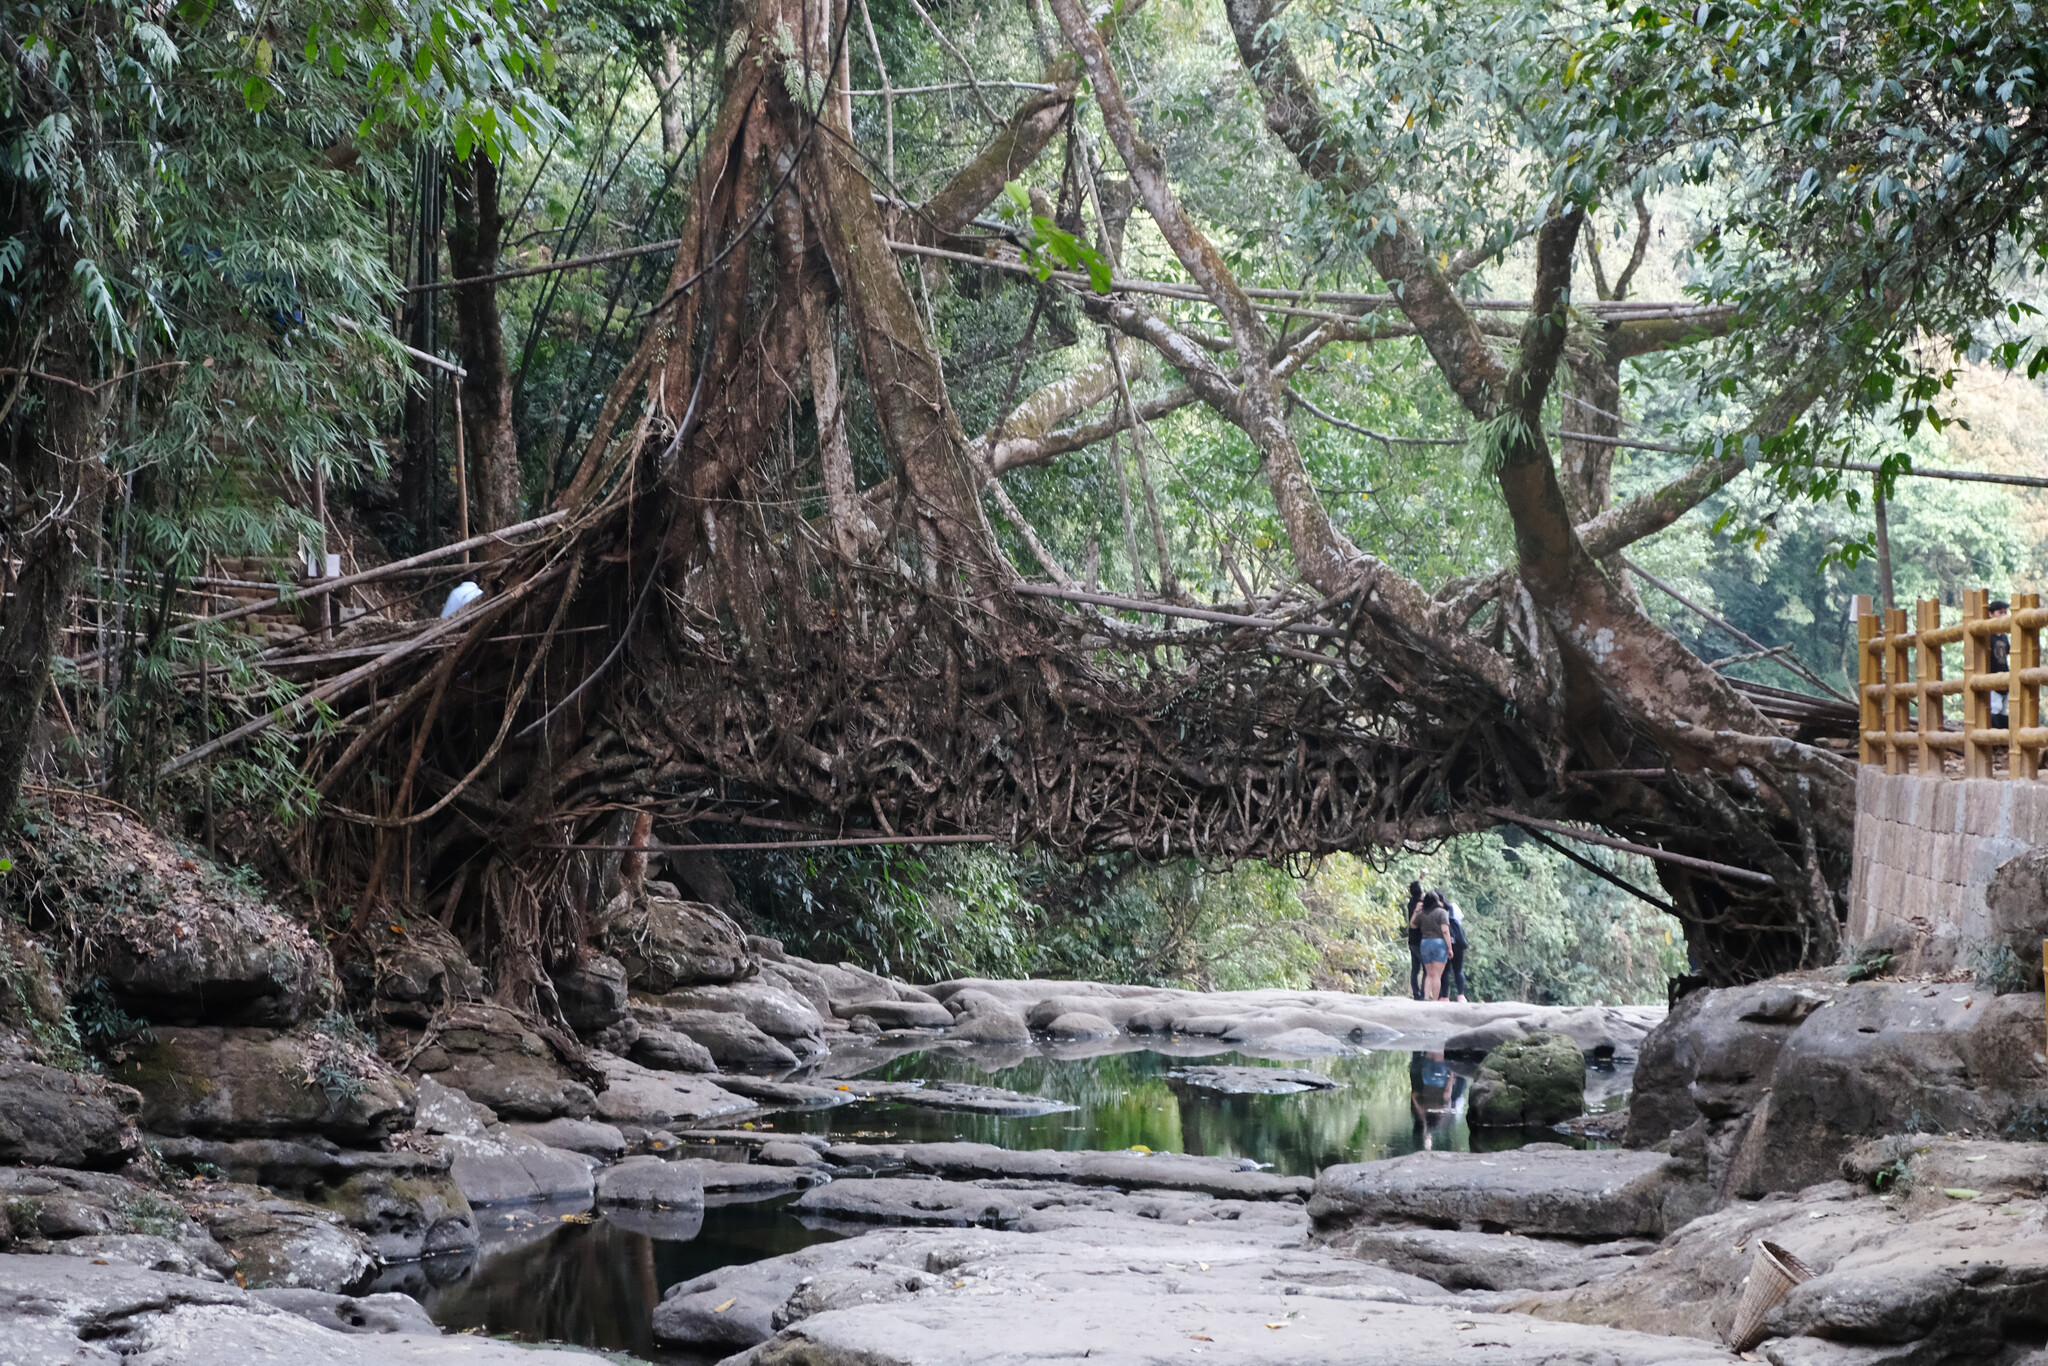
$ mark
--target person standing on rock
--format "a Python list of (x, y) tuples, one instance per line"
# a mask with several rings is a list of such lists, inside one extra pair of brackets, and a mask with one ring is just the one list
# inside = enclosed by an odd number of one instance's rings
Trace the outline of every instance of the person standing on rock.
[(1407, 936), (1410, 964), (1411, 998), (1418, 1001), (1423, 1000), (1422, 971), (1422, 962), (1420, 954), (1420, 932), (1415, 923), (1415, 916), (1424, 899), (1424, 891), (1420, 880), (1413, 880), (1410, 885), (1405, 915), (1407, 922)]
[(1423, 975), (1423, 999), (1427, 1001), (1441, 1000), (1443, 971), (1450, 955), (1449, 936), (1450, 917), (1440, 893), (1428, 892), (1411, 916), (1410, 925), (1419, 937), (1419, 951)]
[(1468, 941), (1461, 911), (1449, 897), (1443, 898), (1448, 917), (1450, 955), (1444, 970), (1444, 997), (1463, 1003), (1466, 999), (1465, 961)]

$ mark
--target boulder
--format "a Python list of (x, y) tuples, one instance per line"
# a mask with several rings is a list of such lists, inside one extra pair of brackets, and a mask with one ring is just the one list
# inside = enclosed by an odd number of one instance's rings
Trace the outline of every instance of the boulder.
[(331, 1003), (332, 963), (325, 949), (298, 923), (213, 868), (129, 822), (102, 826), (103, 836), (128, 844), (124, 895), (105, 903), (96, 922), (79, 928), (92, 950), (90, 973), (102, 979), (121, 1008), (155, 1022), (289, 1026)]
[(165, 1027), (156, 1027), (147, 1040), (127, 1046), (127, 1060), (109, 1069), (110, 1078), (141, 1093), (139, 1123), (156, 1133), (177, 1136), (261, 1137), (313, 1131), (342, 1142), (369, 1144), (411, 1124), (414, 1102), (413, 1087), (384, 1064), (363, 1040), (342, 1034), (215, 1026)]
[(586, 953), (551, 975), (564, 1020), (581, 1036), (598, 1033), (622, 1020), (627, 1013), (628, 983), (626, 968), (617, 959), (601, 954)]
[(18, 1249), (54, 1252), (217, 1280), (233, 1271), (236, 1263), (184, 1206), (167, 1194), (118, 1176), (48, 1167), (0, 1168), (0, 1210), (4, 1210), (14, 1244)]
[(507, 1126), (510, 1131), (552, 1148), (585, 1155), (602, 1161), (611, 1160), (623, 1155), (629, 1145), (618, 1127), (598, 1121), (560, 1118), (538, 1124), (516, 1124)]
[(1015, 1192), (970, 1183), (897, 1178), (873, 1178), (865, 1180), (836, 1182), (809, 1190), (790, 1207), (800, 1216), (834, 1221), (916, 1226), (1015, 1228), (1031, 1206)]
[(596, 1106), (593, 1091), (540, 1030), (508, 1008), (492, 1004), (470, 1003), (455, 1006), (430, 1041), (414, 1057), (409, 1070), (416, 1076), (430, 1076), (496, 1111), (500, 1118), (540, 1121), (560, 1116), (588, 1117)]
[(755, 1162), (776, 1166), (793, 1167), (806, 1167), (817, 1166), (823, 1163), (822, 1149), (798, 1142), (780, 1141), (771, 1141), (762, 1145), (755, 1153)]
[[(472, 1207), (555, 1199), (586, 1199), (592, 1194), (592, 1159), (579, 1153), (557, 1149), (497, 1121), (495, 1113), (428, 1077), (420, 1082), (419, 1130), (438, 1137), (438, 1148), (449, 1156), (449, 1175)], [(551, 1123), (575, 1125), (581, 1121), (557, 1120)], [(622, 1151), (624, 1141), (612, 1130)]]
[(478, 1244), (477, 1222), (466, 1200), (449, 1174), (450, 1155), (429, 1141), (384, 1152), (342, 1148), (327, 1140), (308, 1137), (302, 1140), (256, 1139), (229, 1142), (198, 1138), (167, 1138), (157, 1144), (162, 1159), (169, 1164), (290, 1195), (340, 1215), (348, 1226), (370, 1236), (371, 1250), (386, 1262), (475, 1249)]
[(807, 1000), (771, 983), (755, 980), (724, 985), (688, 988), (659, 998), (659, 1004), (673, 1009), (716, 1011), (737, 1014), (762, 1032), (787, 1044), (793, 1051), (814, 1053), (826, 1051), (823, 1019)]
[[(760, 955), (760, 981), (777, 986), (806, 1003), (824, 1022), (833, 1019), (831, 994), (822, 975), (811, 967), (781, 955), (778, 947), (776, 956)], [(748, 945), (772, 944), (776, 942), (749, 936)]]
[(1998, 989), (2040, 991), (2043, 984), (2042, 942), (2048, 939), (2048, 847), (2035, 847), (1999, 865), (1984, 893), (1990, 927), (1985, 948), (1997, 956), (2004, 979)]
[(655, 1070), (704, 1073), (719, 1071), (718, 1065), (707, 1048), (689, 1035), (675, 1030), (643, 1027), (636, 1030), (625, 1054), (638, 1064)]
[(720, 1351), (745, 1349), (764, 1341), (775, 1332), (773, 1317), (802, 1280), (838, 1260), (823, 1248), (812, 1248), (760, 1261), (727, 1266), (670, 1287), (653, 1313), (653, 1333), (658, 1342), (674, 1346), (688, 1346), (715, 1356)]
[(730, 982), (752, 974), (756, 966), (743, 933), (731, 919), (711, 905), (652, 895), (635, 899), (626, 894), (613, 906), (605, 941), (608, 952), (624, 965), (632, 987), (659, 995), (695, 985)]
[(1052, 1018), (1046, 1027), (1046, 1032), (1055, 1039), (1079, 1040), (1113, 1037), (1120, 1032), (1113, 1022), (1102, 1016), (1082, 1011), (1065, 1011)]
[(1523, 1037), (1527, 1030), (1519, 1018), (1507, 1017), (1490, 1021), (1452, 1034), (1446, 1039), (1442, 1050), (1447, 1057), (1475, 1059), (1483, 1058), (1506, 1042)]
[(1205, 1194), (1220, 1199), (1302, 1201), (1315, 1187), (1309, 1178), (1263, 1173), (1248, 1159), (1157, 1153), (1007, 1149), (985, 1144), (952, 1142), (877, 1145), (839, 1144), (827, 1149), (826, 1160), (835, 1165), (870, 1170), (905, 1170), (956, 1180), (1064, 1181), (1075, 1185)]
[(954, 1021), (952, 1013), (938, 1003), (888, 998), (871, 998), (861, 1000), (843, 1001), (835, 999), (833, 1006), (836, 1017), (850, 1021), (867, 1018), (881, 1029), (941, 1029), (950, 1027)]
[(702, 1046), (718, 1067), (783, 1070), (795, 1067), (799, 1060), (791, 1049), (752, 1024), (744, 1015), (721, 1010), (653, 1008), (643, 1006), (635, 1008), (644, 1028), (666, 1030), (685, 1035)]
[(171, 1366), (218, 1366), (222, 1363), (288, 1362), (304, 1366), (537, 1366), (536, 1353), (563, 1352), (560, 1359), (595, 1366), (603, 1359), (585, 1352), (441, 1335), (418, 1328), (418, 1316), (389, 1306), (386, 1296), (375, 1312), (324, 1301), (334, 1314), (362, 1320), (353, 1333), (327, 1323), (304, 1302), (266, 1303), (267, 1296), (235, 1287), (127, 1267), (36, 1256), (0, 1256), (0, 1359), (41, 1366), (50, 1362)]
[(668, 1160), (652, 1156), (627, 1157), (601, 1172), (595, 1185), (598, 1204), (671, 1208), (703, 1206), (705, 1193), (705, 1184), (697, 1162)]
[(438, 1338), (440, 1331), (419, 1301), (406, 1294), (390, 1292), (358, 1296), (329, 1293), (313, 1289), (252, 1289), (252, 1299), (336, 1332), (347, 1334), (406, 1333)]
[(335, 1184), (315, 1187), (305, 1193), (312, 1202), (338, 1214), (352, 1228), (368, 1236), (370, 1248), (382, 1262), (391, 1263), (452, 1253), (473, 1252), (479, 1245), (478, 1223), (469, 1203), (450, 1173), (426, 1168), (364, 1167)]
[(368, 1236), (348, 1226), (343, 1217), (330, 1209), (278, 1196), (259, 1187), (233, 1183), (196, 1183), (184, 1206), (232, 1257), (241, 1282), (251, 1288), (294, 1287), (339, 1294), (366, 1283), (378, 1265)]
[(1326, 1167), (1317, 1175), (1308, 1213), (1325, 1237), (1356, 1226), (1387, 1225), (1490, 1231), (1585, 1240), (1660, 1237), (1678, 1220), (1665, 1205), (1684, 1174), (1683, 1166), (1664, 1154), (1621, 1150), (1581, 1151), (1548, 1142), (1495, 1153), (1415, 1152), (1399, 1158)]
[(691, 1158), (677, 1160), (676, 1164), (694, 1167), (707, 1195), (715, 1200), (721, 1197), (754, 1200), (818, 1186), (831, 1181), (834, 1173), (817, 1158), (807, 1165), (794, 1166)]
[(139, 1152), (140, 1140), (132, 1122), (142, 1098), (133, 1088), (116, 1084), (99, 1075), (65, 1071), (28, 1060), (0, 1059), (0, 1164), (45, 1165), (105, 1168), (120, 1166)]
[(992, 1000), (957, 1016), (949, 1037), (960, 1042), (991, 1044), (1022, 1044), (1031, 1042), (1032, 1034), (1023, 1012), (1005, 1003)]
[(1844, 984), (1791, 978), (1690, 995), (1644, 1045), (1630, 1106), (1630, 1145), (1664, 1142), (1703, 1165), (1705, 1184), (1722, 1198), (1751, 1198), (1831, 1179), (1845, 1156), (1864, 1140), (1919, 1129), (1988, 1133), (2033, 1124), (2048, 1066), (2040, 1044), (2039, 998), (1997, 995), (1969, 982), (1879, 981)]
[(431, 917), (421, 916), (402, 921), (395, 919), (369, 931), (369, 954), (353, 958), (342, 972), (351, 1001), (369, 1013), (379, 1030), (394, 1028), (422, 1029), (454, 1003), (481, 999), (484, 977), (452, 934)]
[(606, 1080), (606, 1089), (598, 1098), (598, 1118), (613, 1125), (666, 1129), (708, 1118), (754, 1108), (754, 1102), (727, 1091), (707, 1079), (688, 1075), (654, 1071), (610, 1054), (593, 1051), (591, 1058)]
[(591, 1196), (593, 1159), (582, 1154), (550, 1147), (500, 1124), (477, 1136), (445, 1136), (438, 1144), (450, 1157), (450, 1177), (472, 1207), (562, 1199), (577, 1201)]
[(1328, 1244), (1360, 1259), (1432, 1281), (1451, 1291), (1484, 1290), (1560, 1289), (1579, 1285), (1627, 1265), (1621, 1258), (1655, 1253), (1656, 1243), (1644, 1242), (1583, 1245), (1564, 1241), (1465, 1231), (1369, 1226), (1349, 1229)]
[(1540, 1031), (1502, 1044), (1487, 1055), (1472, 1086), (1468, 1107), (1468, 1122), (1480, 1126), (1549, 1125), (1583, 1113), (1586, 1063), (1577, 1043), (1566, 1035)]

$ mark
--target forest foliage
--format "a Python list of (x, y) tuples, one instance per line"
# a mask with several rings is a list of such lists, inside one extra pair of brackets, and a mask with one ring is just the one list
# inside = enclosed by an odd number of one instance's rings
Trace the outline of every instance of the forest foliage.
[[(178, 596), (209, 573), (278, 579), (324, 547), (354, 565), (448, 541), (459, 523), (447, 378), (409, 362), (399, 343), (447, 353), (460, 330), (450, 295), (405, 292), (448, 274), (446, 217), (480, 156), (497, 167), (506, 269), (624, 249), (682, 233), (691, 160), (718, 105), (723, 14), (714, 5), (450, 0), (372, 7), (43, 0), (0, 20), (0, 346), (9, 556), (59, 553), (76, 563), (83, 604), (56, 651), (98, 663), (24, 659), (10, 689), (53, 667), (65, 720), (39, 730), (36, 771), (192, 824), (202, 793), (249, 825), (306, 820), (319, 802), (287, 734), (162, 782), (164, 759), (288, 697), (293, 686), (255, 666), (259, 637), (179, 629)], [(1767, 463), (1631, 553), (1741, 628), (1839, 680), (1849, 677), (1850, 597), (1877, 590), (1865, 462), (1888, 497), (1898, 598), (2040, 587), (2048, 574), (2048, 496), (1897, 478), (1910, 466), (2041, 472), (2044, 417), (2042, 23), (2028, 4), (1737, 0), (1691, 7), (1300, 2), (1279, 21), (1308, 52), (1349, 144), (1389, 168), (1369, 194), (1309, 185), (1263, 130), (1218, 4), (1153, 0), (1120, 29), (1115, 49), (1144, 125), (1224, 259), (1250, 284), (1379, 289), (1369, 251), (1397, 212), (1416, 216), (1425, 239), (1469, 252), (1468, 294), (1527, 291), (1532, 225), (1574, 195), (1612, 274), (1646, 233), (1635, 294), (1734, 306), (1743, 324), (1701, 344), (1627, 363), (1627, 430), (1650, 445), (1617, 461), (1617, 498), (1659, 487), (1707, 453), (1747, 445)], [(1495, 832), (1371, 863), (1337, 857), (1305, 870), (968, 851), (765, 857), (732, 870), (759, 925), (799, 949), (921, 976), (1039, 974), (1214, 985), (1400, 986), (1397, 908), (1410, 875), (1442, 881), (1471, 913), (1479, 993), (1565, 1002), (1657, 998), (1684, 958), (1657, 914), (1549, 852)], [(1251, 598), (1293, 578), (1284, 531), (1251, 441), (1206, 407), (1183, 406), (1117, 443), (1014, 472), (1005, 487), (1051, 555), (1115, 590)], [(1485, 442), (1414, 337), (1334, 345), (1293, 379), (1292, 420), (1318, 491), (1345, 535), (1421, 582), (1489, 574), (1514, 554)], [(996, 7), (872, 0), (847, 16), (858, 147), (887, 195), (915, 203), (942, 186), (1006, 111), (1006, 82), (1039, 82), (1058, 37), (1035, 3)], [(521, 510), (542, 511), (562, 487), (666, 274), (661, 254), (508, 281), (497, 290)], [(1019, 397), (1100, 357), (1102, 330), (1071, 303), (1012, 275), (906, 267), (965, 429), (998, 427)], [(1034, 169), (1005, 200), (1073, 265), (1094, 267), (1081, 182)], [(870, 395), (852, 383), (847, 436), (864, 486), (890, 477)], [(1171, 275), (1169, 245), (1124, 203), (1120, 272)], [(1738, 649), (1654, 594), (1648, 608), (1708, 660)], [(1791, 388), (1811, 399), (1806, 420), (1760, 443), (1750, 423)], [(1105, 131), (1085, 100), (1067, 135), (1070, 160), (1102, 166)], [(37, 473), (64, 420), (89, 430), (54, 472)], [(1033, 560), (1021, 526), (992, 513), (1014, 561)], [(790, 422), (789, 454), (816, 437), (808, 405)], [(1128, 377), (1141, 390), (1173, 381), (1155, 362)], [(188, 681), (203, 660), (214, 689), (202, 705)], [(1732, 668), (1782, 685), (1771, 662)], [(1194, 308), (1160, 307), (1198, 332)], [(10, 661), (28, 626), (8, 620)]]

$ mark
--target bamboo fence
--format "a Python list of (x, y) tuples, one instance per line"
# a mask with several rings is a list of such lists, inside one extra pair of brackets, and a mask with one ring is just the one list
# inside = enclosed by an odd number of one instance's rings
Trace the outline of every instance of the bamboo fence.
[[(1915, 605), (1911, 630), (1903, 607), (1877, 613), (1868, 595), (1856, 597), (1861, 762), (1882, 766), (1887, 773), (1966, 778), (2039, 778), (2048, 731), (2041, 723), (2041, 686), (2048, 681), (2048, 668), (2042, 667), (2041, 630), (2048, 622), (2038, 594), (2014, 594), (2008, 610), (1992, 614), (1988, 589), (1965, 591), (1959, 619), (1944, 625), (1942, 607), (1937, 600), (1920, 600)], [(2009, 641), (2009, 667), (1994, 671), (1991, 661), (1994, 636)], [(1995, 725), (1991, 699), (1997, 692), (2009, 696), (2004, 726)], [(1950, 675), (1944, 655), (1949, 647), (1960, 647), (1960, 672)], [(1959, 699), (1952, 717), (1949, 698)]]

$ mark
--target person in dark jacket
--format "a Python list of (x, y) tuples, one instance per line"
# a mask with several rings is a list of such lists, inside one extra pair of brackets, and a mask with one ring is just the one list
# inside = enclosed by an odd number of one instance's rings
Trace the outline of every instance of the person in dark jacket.
[(1410, 963), (1411, 998), (1418, 1001), (1423, 1000), (1422, 985), (1422, 964), (1420, 954), (1420, 932), (1414, 924), (1414, 917), (1424, 898), (1424, 892), (1420, 880), (1411, 881), (1404, 919), (1407, 924), (1407, 939)]
[[(2010, 636), (2006, 633), (1994, 633), (1989, 638), (1987, 672), (2007, 672), (2010, 668)], [(1989, 693), (1990, 728), (2003, 730), (2009, 728), (2009, 690), (1996, 690)], [(1994, 617), (2009, 612), (2010, 604), (2005, 601), (1994, 601), (1989, 604), (1989, 611)]]
[(1444, 995), (1459, 1002), (1466, 1001), (1465, 961), (1467, 946), (1467, 937), (1461, 911), (1452, 900), (1445, 896), (1444, 903), (1450, 917), (1450, 957), (1444, 972)]

